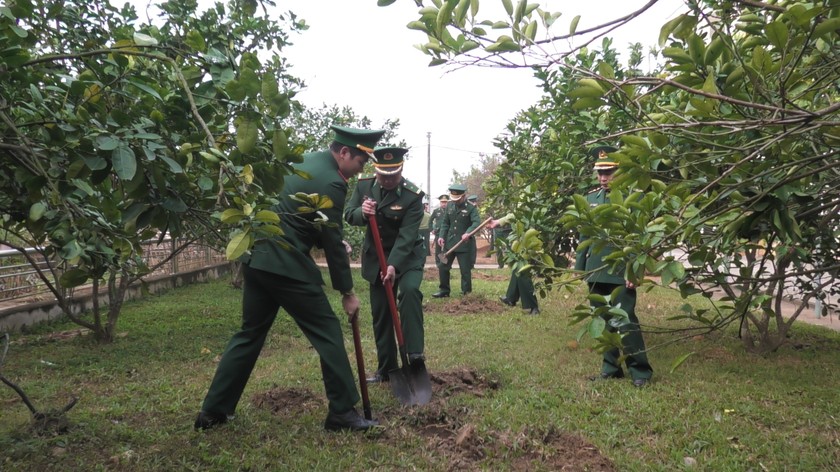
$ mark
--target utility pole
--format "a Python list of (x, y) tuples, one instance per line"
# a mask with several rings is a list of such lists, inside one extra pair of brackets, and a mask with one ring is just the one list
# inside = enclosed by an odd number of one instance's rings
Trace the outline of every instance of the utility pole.
[(427, 201), (429, 202), (429, 206), (431, 209), (431, 205), (432, 197), (430, 180), (431, 182), (431, 155), (430, 146), (431, 132), (427, 132), (427, 192), (426, 190), (427, 196)]

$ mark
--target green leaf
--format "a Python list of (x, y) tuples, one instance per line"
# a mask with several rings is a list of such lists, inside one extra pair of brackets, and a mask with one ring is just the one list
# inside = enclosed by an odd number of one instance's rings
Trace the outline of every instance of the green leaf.
[(163, 101), (162, 97), (159, 94), (156, 90), (149, 86), (141, 82), (134, 80), (128, 80), (126, 82), (141, 90), (154, 97), (158, 100)]
[(690, 357), (694, 354), (694, 352), (690, 352), (690, 353), (683, 354), (683, 355), (679, 357), (671, 364), (670, 373), (674, 373), (676, 370), (678, 368)]
[(84, 284), (88, 279), (87, 273), (81, 269), (77, 268), (72, 268), (62, 273), (59, 279), (59, 283), (62, 287), (67, 288), (77, 287)]
[(231, 208), (223, 211), (220, 217), (220, 222), (227, 224), (236, 224), (240, 222), (245, 216), (244, 212), (237, 208)]
[(106, 151), (110, 150), (114, 150), (122, 144), (120, 139), (111, 135), (99, 135), (96, 139), (96, 145), (98, 149)]
[(200, 52), (204, 52), (206, 49), (206, 43), (204, 38), (200, 32), (196, 30), (190, 30), (186, 35), (184, 40), (185, 44), (189, 46), (194, 50)]
[(485, 51), (490, 52), (506, 52), (519, 51), (520, 49), (519, 45), (513, 41), (513, 39), (506, 35), (501, 35), (495, 43), (485, 48)]
[(830, 33), (836, 35), (836, 31), (840, 29), (840, 17), (835, 17), (824, 20), (818, 24), (814, 30), (814, 37), (818, 38)]
[(235, 260), (242, 256), (253, 244), (253, 235), (249, 227), (240, 232), (236, 233), (231, 239), (226, 247), (226, 256), (228, 260)]
[(250, 154), (255, 148), (258, 135), (258, 127), (256, 121), (243, 117), (236, 129), (236, 141), (238, 149), (244, 154)]
[(765, 34), (772, 45), (778, 49), (782, 49), (787, 43), (789, 34), (787, 26), (780, 20), (765, 25)]
[(46, 211), (47, 208), (45, 204), (41, 202), (35, 202), (30, 208), (29, 215), (29, 219), (34, 222), (40, 220)]
[(606, 326), (605, 320), (602, 317), (599, 316), (592, 318), (589, 324), (589, 334), (593, 339), (600, 337), (603, 333)]
[(570, 25), (569, 32), (570, 34), (574, 35), (576, 31), (579, 22), (582, 16), (578, 15), (573, 18), (573, 19)]
[(157, 46), (159, 42), (155, 38), (145, 34), (137, 32), (134, 32), (133, 37), (134, 43), (139, 46)]
[(267, 223), (276, 223), (274, 224), (280, 223), (280, 217), (274, 211), (266, 210), (259, 210), (255, 215), (255, 220), (260, 222)]
[(396, 0), (377, 0), (377, 5), (381, 7), (389, 6), (390, 5), (394, 3), (395, 3)]
[(133, 150), (127, 146), (122, 145), (113, 150), (111, 158), (112, 158), (112, 165), (115, 172), (120, 179), (128, 181), (132, 180), (137, 170), (137, 164), (135, 154)]
[(511, 0), (502, 0), (502, 3), (508, 15), (511, 16), (513, 15), (513, 6)]
[(658, 40), (658, 44), (660, 47), (664, 45), (673, 31), (679, 26), (686, 17), (686, 15), (680, 15), (673, 19), (669, 21), (662, 26)]

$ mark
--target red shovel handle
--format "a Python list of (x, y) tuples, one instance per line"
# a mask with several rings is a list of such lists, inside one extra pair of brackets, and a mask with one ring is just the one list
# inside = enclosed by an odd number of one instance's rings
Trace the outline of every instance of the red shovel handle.
[[(405, 345), (395, 299), (393, 292), (392, 283), (389, 279), (388, 283), (384, 283), (390, 310), (399, 347), (403, 349)], [(381, 276), (382, 278), (387, 272), (387, 266), (381, 239), (375, 215), (368, 215), (369, 224), (371, 229), (379, 263)]]

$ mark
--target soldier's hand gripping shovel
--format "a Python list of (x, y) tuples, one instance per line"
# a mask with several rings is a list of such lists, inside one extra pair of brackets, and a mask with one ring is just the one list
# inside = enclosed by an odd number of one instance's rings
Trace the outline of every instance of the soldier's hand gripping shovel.
[(357, 309), (352, 317), (351, 324), (353, 334), (355, 351), (357, 363), (360, 387), (364, 414), (365, 419), (371, 420), (372, 418), (371, 406), (369, 398), (362, 349), (360, 333), (358, 323), (358, 311)]
[[(402, 367), (389, 372), (389, 382), (393, 393), (400, 403), (404, 405), (422, 405), (427, 403), (431, 400), (432, 392), (430, 377), (422, 360), (410, 364), (408, 358), (400, 320), (393, 291), (393, 284), (390, 280), (384, 284), (400, 355)], [(380, 267), (381, 274), (385, 274), (387, 270), (387, 264), (375, 216), (369, 214), (369, 221)]]
[[(449, 255), (466, 241), (470, 238), (464, 238), (447, 251), (439, 254), (438, 257), (439, 262), (446, 263)], [(494, 219), (490, 217), (485, 220), (477, 227), (468, 234), (471, 238), (473, 236), (485, 226), (490, 223)]]

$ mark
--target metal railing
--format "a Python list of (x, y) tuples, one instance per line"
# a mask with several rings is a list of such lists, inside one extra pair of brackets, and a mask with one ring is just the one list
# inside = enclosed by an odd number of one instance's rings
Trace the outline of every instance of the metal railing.
[[(0, 250), (0, 302), (8, 302), (17, 300), (53, 298), (47, 286), (40, 278), (36, 269), (48, 271), (52, 261), (44, 259), (42, 255), (32, 248), (25, 251), (35, 260), (35, 265), (29, 263), (19, 251), (11, 249)], [(207, 246), (194, 244), (187, 247), (145, 277), (151, 277), (183, 273), (226, 262), (224, 253)], [(144, 241), (142, 258), (148, 267), (152, 267), (167, 259), (178, 246), (176, 240), (167, 239), (162, 242), (152, 241)]]

